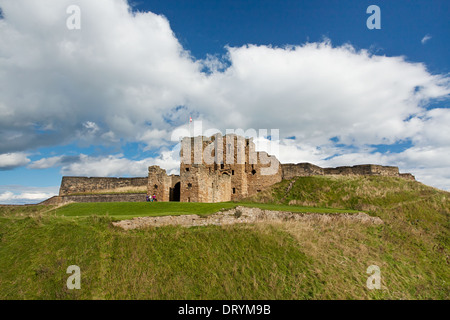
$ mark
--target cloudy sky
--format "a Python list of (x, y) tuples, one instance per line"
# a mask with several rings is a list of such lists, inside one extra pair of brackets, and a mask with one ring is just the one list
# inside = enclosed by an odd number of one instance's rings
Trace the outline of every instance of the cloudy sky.
[[(228, 129), (279, 129), (280, 137), (277, 155), (282, 162), (310, 162), (322, 166), (354, 165), (370, 163), (399, 166), (401, 172), (411, 172), (420, 182), (450, 191), (450, 26), (448, 1), (268, 1), (227, 1), (25, 0), (0, 0), (0, 203), (35, 203), (57, 193), (62, 175), (105, 176), (145, 176), (149, 165), (157, 164), (172, 172), (178, 169), (178, 147), (172, 138), (174, 131), (187, 128), (189, 116), (202, 125), (203, 132), (214, 128), (224, 133)], [(381, 29), (368, 29), (366, 23), (371, 14), (365, 12), (371, 3), (380, 7)], [(74, 11), (68, 10), (74, 4), (80, 9), (80, 28), (75, 28)]]

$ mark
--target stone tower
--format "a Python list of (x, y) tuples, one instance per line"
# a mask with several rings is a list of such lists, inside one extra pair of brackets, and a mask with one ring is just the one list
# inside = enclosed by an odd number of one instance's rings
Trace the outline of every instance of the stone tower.
[(282, 180), (281, 166), (276, 158), (264, 152), (256, 152), (253, 140), (235, 135), (225, 135), (217, 134), (210, 137), (186, 137), (181, 141), (180, 162), (180, 176), (168, 176), (163, 169), (156, 166), (149, 167), (148, 190), (151, 194), (155, 193), (159, 201), (204, 202), (217, 202), (237, 200), (253, 195), (267, 187)]

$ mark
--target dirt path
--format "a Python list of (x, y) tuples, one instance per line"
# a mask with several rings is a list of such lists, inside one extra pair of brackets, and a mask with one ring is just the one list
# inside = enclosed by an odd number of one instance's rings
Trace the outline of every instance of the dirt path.
[(297, 180), (299, 178), (294, 178), (289, 184), (289, 185), (285, 191), (285, 193), (282, 199), (281, 198), (281, 203), (283, 203), (288, 195), (293, 186)]

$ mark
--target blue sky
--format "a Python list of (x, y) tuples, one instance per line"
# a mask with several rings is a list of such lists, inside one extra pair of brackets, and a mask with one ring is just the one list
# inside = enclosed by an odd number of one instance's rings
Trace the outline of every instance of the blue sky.
[[(225, 45), (240, 46), (247, 44), (261, 44), (277, 46), (302, 44), (307, 41), (320, 41), (326, 36), (336, 45), (350, 43), (359, 48), (374, 48), (376, 53), (393, 56), (406, 55), (410, 61), (425, 62), (432, 72), (450, 72), (448, 54), (450, 50), (449, 39), (450, 22), (448, 18), (450, 11), (449, 1), (412, 1), (408, 0), (392, 1), (337, 0), (303, 1), (264, 1), (259, 0), (241, 1), (183, 1), (171, 0), (167, 1), (132, 1), (134, 10), (147, 10), (164, 15), (169, 19), (172, 28), (182, 45), (197, 58), (204, 58), (206, 54), (225, 54)], [(372, 4), (378, 5), (381, 9), (382, 27), (379, 31), (366, 29), (366, 21), (369, 16), (365, 10)], [(421, 41), (427, 33), (435, 39), (423, 47)]]
[[(446, 1), (131, 1), (120, 0), (78, 1), (0, 1), (0, 203), (33, 203), (57, 193), (62, 175), (113, 176), (145, 176), (148, 165), (156, 164), (176, 173), (178, 164), (177, 150), (171, 134), (177, 129), (186, 128), (189, 116), (202, 123), (204, 129), (280, 129), (280, 143), (277, 155), (282, 162), (310, 162), (323, 166), (351, 165), (369, 163), (400, 166), (401, 172), (412, 172), (420, 182), (450, 191), (450, 76), (449, 42), (450, 34), (450, 3)], [(381, 11), (381, 30), (369, 30), (366, 25), (368, 5), (378, 5)], [(68, 30), (66, 8), (74, 4), (80, 8), (81, 29)]]

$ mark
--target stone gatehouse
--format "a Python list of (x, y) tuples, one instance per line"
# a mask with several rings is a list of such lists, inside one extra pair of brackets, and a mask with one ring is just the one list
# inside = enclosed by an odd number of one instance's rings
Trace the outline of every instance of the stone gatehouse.
[(157, 166), (149, 166), (148, 185), (148, 192), (163, 201), (200, 202), (218, 202), (236, 200), (252, 195), (282, 180), (282, 174), (279, 161), (273, 156), (269, 155), (265, 152), (256, 152), (252, 138), (248, 139), (235, 135), (229, 135), (223, 136), (219, 134), (209, 137), (186, 137), (181, 141), (180, 162), (180, 175), (167, 175), (165, 171)]
[[(58, 198), (51, 201), (59, 201), (66, 198), (76, 202), (81, 201), (103, 201), (99, 197), (108, 201), (142, 201), (125, 199), (145, 199), (145, 193), (155, 194), (158, 201), (203, 202), (217, 202), (237, 200), (251, 196), (280, 181), (302, 176), (325, 175), (373, 175), (397, 177), (411, 180), (415, 180), (414, 176), (408, 173), (399, 173), (398, 167), (369, 164), (331, 168), (323, 168), (309, 163), (281, 164), (276, 157), (265, 152), (257, 152), (252, 138), (247, 139), (241, 136), (216, 134), (210, 137), (199, 136), (183, 138), (181, 142), (180, 161), (180, 175), (168, 175), (165, 170), (157, 166), (149, 166), (147, 177), (129, 178), (77, 177), (63, 177)], [(125, 193), (136, 194), (136, 196), (123, 197)], [(93, 193), (96, 197), (87, 197)]]
[(375, 165), (371, 164), (331, 168), (322, 168), (309, 163), (287, 164), (281, 164), (275, 157), (264, 152), (256, 152), (252, 138), (247, 139), (233, 134), (224, 136), (218, 134), (210, 137), (184, 137), (181, 143), (180, 162), (180, 175), (167, 175), (165, 170), (157, 166), (149, 166), (148, 177), (148, 194), (155, 194), (159, 201), (204, 202), (217, 202), (237, 200), (251, 196), (280, 181), (300, 176), (321, 175), (377, 175), (397, 177), (415, 180), (410, 173), (400, 174), (398, 167)]

